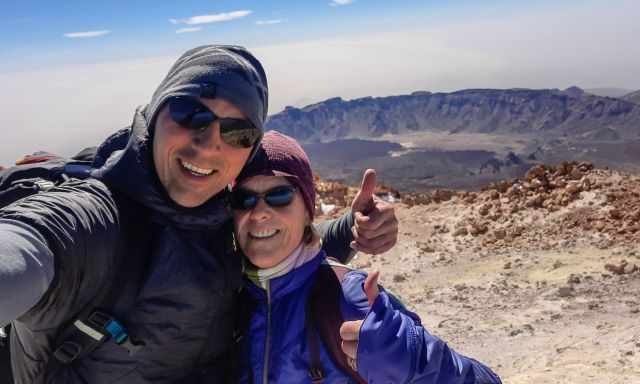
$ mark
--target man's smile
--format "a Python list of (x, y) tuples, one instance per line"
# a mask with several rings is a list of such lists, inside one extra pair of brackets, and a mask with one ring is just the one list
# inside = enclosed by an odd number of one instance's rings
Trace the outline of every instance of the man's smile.
[(214, 169), (202, 168), (195, 165), (184, 160), (180, 159), (179, 162), (182, 167), (190, 173), (194, 175), (195, 176), (202, 177), (211, 175), (214, 171)]

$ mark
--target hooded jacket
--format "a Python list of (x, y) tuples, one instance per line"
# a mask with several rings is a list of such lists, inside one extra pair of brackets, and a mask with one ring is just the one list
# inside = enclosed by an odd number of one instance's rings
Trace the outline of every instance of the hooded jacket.
[[(224, 191), (197, 208), (183, 208), (171, 200), (157, 178), (152, 159), (153, 122), (167, 99), (174, 95), (189, 95), (203, 97), (222, 97), (234, 103), (259, 127), (266, 116), (267, 93), (264, 72), (257, 61), (241, 47), (205, 46), (187, 52), (178, 60), (154, 95), (150, 104), (137, 110), (131, 126), (113, 135), (99, 147), (92, 179), (69, 181), (51, 190), (23, 199), (0, 211), (0, 219), (27, 227), (43, 238), (53, 260), (41, 260), (55, 265), (55, 276), (36, 305), (12, 323), (11, 342), (12, 366), (16, 383), (196, 383), (206, 375), (210, 382), (225, 382), (234, 358), (232, 354), (236, 294), (241, 285), (241, 262), (227, 248), (229, 214)], [(144, 275), (134, 281), (127, 281), (118, 287), (118, 298), (111, 312), (143, 347), (133, 356), (113, 342), (103, 343), (92, 353), (67, 365), (49, 366), (57, 335), (84, 309), (92, 305), (104, 290), (110, 290), (120, 271), (131, 262), (145, 263)], [(344, 220), (333, 223), (326, 231), (348, 248), (350, 218), (348, 214)], [(345, 244), (336, 229), (346, 236)]]
[[(476, 360), (463, 356), (450, 349), (444, 341), (430, 334), (422, 325), (419, 317), (405, 308), (398, 300), (381, 288), (379, 295), (370, 308), (363, 286), (367, 275), (363, 272), (354, 270), (347, 273), (342, 282), (342, 295), (339, 307), (345, 320), (365, 319), (360, 330), (357, 354), (357, 364), (358, 374), (369, 383), (464, 384), (501, 384), (500, 379), (488, 368)], [(243, 367), (241, 383), (256, 384), (279, 383), (312, 383), (309, 372), (311, 362), (305, 318), (305, 310), (317, 271), (325, 260), (325, 251), (320, 251), (314, 258), (283, 275), (271, 279), (259, 286), (251, 280), (245, 278), (245, 283), (254, 306), (248, 333), (242, 345), (241, 361)], [(321, 345), (319, 358), (324, 371), (324, 383), (353, 383), (353, 379), (335, 365), (326, 349)]]

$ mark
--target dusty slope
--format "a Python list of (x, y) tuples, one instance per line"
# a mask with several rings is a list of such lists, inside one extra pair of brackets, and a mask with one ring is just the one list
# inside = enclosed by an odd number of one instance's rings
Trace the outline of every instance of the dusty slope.
[[(588, 164), (565, 164), (559, 168), (541, 167), (532, 169), (524, 180), (499, 183), (479, 193), (465, 193), (442, 191), (422, 195), (404, 196), (397, 209), (401, 225), (399, 244), (386, 254), (374, 256), (359, 255), (354, 262), (357, 267), (382, 270), (382, 283), (405, 299), (422, 317), (429, 330), (447, 340), (452, 347), (486, 362), (498, 372), (506, 383), (640, 383), (640, 229), (640, 178), (605, 170), (595, 170)], [(325, 183), (321, 199), (343, 204), (343, 196), (352, 194), (354, 190)]]

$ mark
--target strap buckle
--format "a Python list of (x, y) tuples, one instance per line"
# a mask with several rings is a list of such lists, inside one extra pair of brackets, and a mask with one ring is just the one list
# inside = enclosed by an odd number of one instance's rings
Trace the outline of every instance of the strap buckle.
[(69, 364), (75, 360), (91, 352), (110, 337), (115, 343), (124, 348), (132, 355), (136, 353), (145, 344), (134, 344), (130, 338), (124, 326), (107, 313), (95, 310), (83, 321), (79, 319), (74, 321), (72, 330), (67, 336), (65, 341), (54, 351), (54, 357), (63, 364)]
[(115, 342), (115, 343), (124, 348), (128, 351), (131, 356), (138, 352), (143, 346), (143, 344), (135, 344), (128, 334), (124, 326), (115, 319), (111, 318), (109, 322), (105, 325), (104, 329), (109, 333)]
[(82, 350), (82, 346), (74, 342), (70, 341), (66, 341), (58, 347), (54, 352), (54, 357), (62, 363), (67, 365), (74, 361), (81, 354)]
[(322, 369), (323, 368), (315, 367), (311, 367), (309, 370), (309, 375), (313, 384), (319, 384), (323, 383), (324, 379), (324, 373)]
[(113, 317), (105, 313), (98, 310), (94, 310), (89, 316), (87, 320), (91, 325), (99, 329), (105, 329), (108, 323), (113, 320)]

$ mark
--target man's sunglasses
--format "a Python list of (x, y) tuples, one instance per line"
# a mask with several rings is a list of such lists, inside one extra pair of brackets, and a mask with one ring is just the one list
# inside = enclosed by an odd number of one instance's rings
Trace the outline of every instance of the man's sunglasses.
[(186, 128), (193, 130), (202, 130), (211, 125), (214, 121), (218, 120), (220, 124), (220, 135), (223, 141), (229, 145), (238, 148), (250, 148), (255, 145), (262, 135), (262, 132), (247, 119), (227, 118), (222, 118), (218, 116), (207, 107), (196, 99), (191, 97), (177, 96), (169, 99), (168, 104), (170, 116), (174, 122)]
[(281, 207), (289, 205), (293, 200), (296, 189), (294, 186), (283, 185), (275, 187), (263, 193), (258, 193), (240, 188), (236, 189), (231, 195), (231, 207), (235, 210), (249, 210), (255, 208), (261, 198), (271, 207)]

